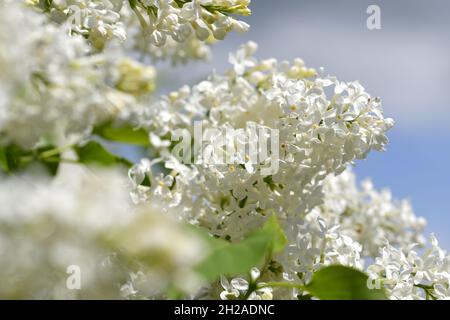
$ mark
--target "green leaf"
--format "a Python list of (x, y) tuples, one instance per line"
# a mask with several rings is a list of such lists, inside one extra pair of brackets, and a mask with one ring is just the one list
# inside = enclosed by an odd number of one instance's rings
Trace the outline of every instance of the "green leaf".
[(106, 150), (99, 142), (91, 141), (84, 145), (76, 147), (75, 150), (77, 152), (80, 163), (89, 164), (95, 164), (105, 166), (111, 166), (119, 164), (123, 164), (129, 167), (133, 164), (126, 159), (115, 155)]
[(25, 150), (18, 146), (13, 144), (4, 147), (0, 147), (0, 169), (7, 173), (19, 172), (27, 168), (32, 165), (38, 164), (48, 171), (48, 173), (54, 176), (58, 170), (60, 159), (60, 155), (56, 154), (50, 158), (43, 158), (41, 153), (56, 148), (52, 145), (41, 146), (30, 150)]
[(326, 267), (314, 273), (312, 280), (305, 288), (312, 296), (324, 300), (382, 300), (386, 299), (384, 291), (380, 289), (369, 289), (367, 280), (368, 276), (364, 273), (358, 270), (348, 267), (336, 265), (332, 266)]
[(197, 266), (197, 271), (204, 277), (209, 280), (214, 280), (221, 275), (232, 275), (245, 274), (253, 267), (262, 265), (268, 257), (274, 253), (283, 249), (287, 242), (286, 238), (274, 215), (268, 219), (263, 228), (254, 232), (240, 242), (236, 243), (229, 243), (223, 240), (213, 239), (212, 251), (208, 257)]
[[(34, 160), (33, 151), (28, 151), (24, 150), (17, 146), (13, 144), (0, 148), (0, 167), (4, 172), (9, 173), (22, 170)], [(24, 160), (25, 157), (28, 160)]]
[(137, 145), (142, 146), (149, 146), (149, 138), (148, 134), (145, 130), (141, 129), (137, 129), (132, 126), (128, 124), (116, 125), (111, 122), (109, 122), (95, 128), (94, 133), (103, 138), (108, 140), (117, 142)]
[(5, 172), (9, 172), (9, 168), (8, 163), (6, 152), (4, 147), (0, 147), (0, 169), (4, 171)]

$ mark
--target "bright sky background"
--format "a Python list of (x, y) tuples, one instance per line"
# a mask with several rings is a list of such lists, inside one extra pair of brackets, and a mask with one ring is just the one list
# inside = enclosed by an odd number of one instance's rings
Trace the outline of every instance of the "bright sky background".
[[(426, 217), (428, 221), (427, 233), (435, 232), (444, 248), (450, 249), (450, 110), (448, 95), (450, 91), (450, 1), (424, 0), (369, 1), (361, 0), (312, 0), (308, 1), (292, 0), (253, 0), (251, 6), (254, 15), (245, 19), (251, 26), (250, 31), (242, 35), (232, 35), (214, 46), (212, 60), (208, 63), (193, 63), (173, 69), (166, 66), (164, 73), (164, 86), (174, 90), (185, 83), (193, 83), (205, 77), (213, 69), (221, 71), (227, 68), (228, 52), (236, 49), (241, 43), (252, 40), (259, 44), (258, 58), (274, 57), (280, 60), (301, 57), (311, 67), (324, 67), (326, 72), (346, 81), (359, 80), (370, 94), (382, 97), (386, 116), (396, 119), (396, 127), (389, 132), (390, 142), (386, 153), (372, 153), (367, 160), (357, 162), (356, 171), (360, 179), (371, 176), (377, 188), (389, 187), (396, 198), (409, 198), (414, 206), (416, 214)], [(381, 30), (368, 30), (366, 26), (366, 9), (372, 3), (381, 7)]]

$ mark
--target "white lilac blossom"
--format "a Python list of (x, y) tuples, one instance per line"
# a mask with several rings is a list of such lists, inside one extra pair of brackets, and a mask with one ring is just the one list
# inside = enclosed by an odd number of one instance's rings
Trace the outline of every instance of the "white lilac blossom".
[(363, 247), (363, 255), (375, 257), (387, 241), (392, 245), (407, 248), (412, 242), (422, 246), (425, 242), (423, 235), (426, 222), (424, 218), (415, 215), (408, 200), (398, 201), (392, 198), (391, 190), (385, 189), (379, 191), (375, 190), (370, 180), (364, 180), (359, 189), (356, 183), (356, 178), (352, 171), (348, 169), (338, 176), (330, 175), (324, 180), (324, 203), (316, 208), (322, 218), (329, 222), (339, 224), (342, 233), (359, 242)]
[(230, 14), (245, 15), (249, 15), (250, 11), (248, 7), (250, 0), (229, 0), (225, 1), (219, 0), (152, 0), (148, 1), (130, 1), (130, 7), (136, 15), (145, 35), (153, 45), (163, 46), (169, 37), (178, 42), (183, 42), (192, 35), (202, 41), (206, 40), (211, 36), (218, 40), (222, 40), (228, 32), (234, 30), (239, 32), (243, 32), (247, 30), (248, 26), (245, 22), (234, 19)]
[[(188, 58), (202, 58), (207, 50), (202, 42), (211, 39), (222, 40), (230, 31), (245, 32), (249, 26), (245, 22), (235, 19), (231, 15), (249, 15), (250, 11), (248, 7), (250, 0), (148, 0), (141, 1), (133, 0), (54, 0), (43, 6), (39, 0), (30, 0), (33, 5), (41, 7), (56, 22), (66, 24), (71, 33), (85, 36), (97, 50), (103, 50), (109, 42), (116, 40), (123, 43), (126, 39), (132, 42), (138, 41), (147, 42), (140, 45), (141, 52), (149, 52), (158, 59), (167, 58), (177, 61), (184, 61)], [(183, 52), (175, 51), (177, 48)]]
[[(43, 7), (44, 11), (49, 13), (50, 17), (55, 21), (61, 23), (63, 22), (67, 24), (71, 33), (84, 36), (89, 39), (92, 44), (98, 49), (102, 49), (105, 45), (106, 41), (113, 39), (117, 39), (123, 42), (126, 38), (126, 31), (121, 20), (120, 12), (125, 2), (124, 0), (54, 0), (48, 2), (48, 7)], [(42, 2), (36, 1), (36, 5), (41, 5)]]
[(0, 42), (0, 64), (2, 71), (0, 78), (0, 89), (2, 96), (0, 103), (0, 136), (3, 143), (15, 143), (27, 148), (31, 147), (42, 138), (54, 144), (65, 144), (71, 135), (81, 136), (89, 132), (92, 126), (112, 118), (126, 118), (138, 104), (137, 97), (153, 91), (155, 74), (154, 68), (140, 64), (113, 52), (109, 55), (89, 55), (87, 45), (81, 37), (70, 37), (48, 21), (45, 17), (16, 3), (0, 4), (0, 26), (3, 31)]
[[(290, 62), (255, 58), (257, 45), (249, 41), (228, 57), (232, 68), (222, 74), (215, 73), (192, 87), (185, 86), (156, 100), (153, 96), (156, 72), (148, 61), (169, 60), (174, 64), (209, 58), (209, 45), (232, 31), (247, 31), (248, 25), (234, 17), (250, 13), (248, 0), (4, 0), (0, 5), (0, 187), (0, 298), (41, 299), (160, 299), (165, 298), (248, 299), (253, 300), (322, 298), (313, 285), (320, 274), (336, 267), (367, 280), (357, 291), (382, 287), (389, 299), (450, 299), (450, 258), (433, 235), (427, 248), (423, 235), (426, 220), (415, 215), (408, 200), (396, 201), (388, 189), (376, 190), (368, 179), (359, 186), (350, 167), (373, 150), (384, 151), (393, 120), (384, 116), (379, 97), (371, 96), (358, 81), (344, 82), (308, 66), (299, 58)], [(115, 142), (137, 145), (133, 150), (147, 156), (134, 165), (122, 155), (116, 155)], [(39, 170), (49, 168), (50, 177)], [(76, 284), (80, 290), (70, 290)]]
[(257, 268), (253, 268), (250, 273), (252, 277), (251, 280), (256, 284), (257, 289), (248, 293), (250, 286), (249, 281), (242, 277), (238, 277), (234, 278), (229, 281), (226, 277), (222, 276), (220, 280), (220, 284), (223, 291), (222, 290), (219, 297), (223, 300), (235, 300), (240, 298), (244, 298), (248, 300), (273, 300), (272, 288), (266, 287), (264, 282), (257, 282), (260, 272)]
[[(393, 201), (389, 190), (376, 191), (368, 180), (363, 183), (364, 189), (358, 190), (353, 172), (349, 168), (338, 176), (330, 175), (324, 181), (323, 195), (324, 203), (315, 207), (296, 225), (286, 228), (285, 232), (290, 241), (285, 251), (276, 258), (282, 267), (280, 271), (284, 280), (297, 284), (304, 285), (310, 282), (314, 272), (328, 265), (339, 264), (363, 270), (366, 257), (375, 258), (381, 249), (383, 253), (392, 251), (401, 252), (392, 246), (408, 249), (414, 242), (416, 246), (423, 245), (423, 237), (424, 219), (415, 216), (406, 200), (399, 202)], [(295, 298), (304, 292), (293, 289), (290, 297)], [(274, 293), (276, 297), (282, 297), (287, 298), (286, 293), (278, 290)], [(390, 241), (392, 245), (385, 248)], [(373, 265), (369, 270), (374, 269)]]
[(402, 250), (394, 247), (389, 244), (380, 250), (380, 255), (376, 258), (375, 263), (368, 267), (369, 276), (373, 284), (387, 289), (390, 299), (410, 299), (418, 300), (427, 299), (431, 300), (440, 299), (450, 300), (450, 257), (445, 250), (441, 249), (435, 236), (431, 234), (430, 239), (431, 246), (422, 253), (416, 250), (413, 243), (410, 247)]
[[(234, 146), (228, 154), (226, 147), (237, 142), (233, 140), (210, 138), (202, 149), (193, 155), (194, 163), (186, 165), (186, 159), (174, 159), (167, 147), (160, 147), (160, 152), (171, 164), (172, 175), (175, 179), (174, 188), (166, 187), (165, 193), (184, 199), (180, 211), (191, 213), (191, 218), (217, 235), (237, 239), (263, 222), (267, 213), (273, 211), (283, 220), (303, 216), (322, 201), (322, 181), (329, 173), (342, 173), (348, 164), (365, 157), (370, 150), (383, 150), (387, 140), (385, 133), (393, 124), (393, 120), (383, 116), (379, 98), (370, 96), (358, 82), (340, 82), (336, 78), (306, 67), (300, 59), (295, 60), (292, 64), (271, 59), (259, 61), (252, 56), (258, 47), (251, 41), (229, 57), (233, 67), (224, 75), (215, 74), (191, 88), (185, 87), (162, 98), (152, 106), (144, 108), (140, 117), (141, 126), (164, 141), (170, 140), (174, 130), (182, 128), (193, 133), (193, 121), (200, 121), (204, 130), (211, 129), (221, 132), (236, 130), (244, 136), (252, 128), (265, 131), (268, 135), (276, 129), (279, 133), (276, 148), (269, 144), (269, 156), (254, 163), (247, 153)], [(223, 163), (205, 161), (203, 151), (209, 148), (214, 156), (225, 153), (228, 161)], [(264, 174), (264, 169), (275, 162), (278, 170), (272, 174)]]
[[(103, 299), (163, 297), (169, 286), (184, 292), (195, 291), (201, 284), (199, 277), (191, 269), (207, 252), (204, 242), (167, 215), (162, 214), (158, 204), (154, 203), (143, 208), (132, 207), (127, 194), (127, 180), (117, 171), (90, 171), (68, 165), (54, 180), (31, 178), (11, 178), (2, 180), (0, 184), (0, 200), (2, 204), (0, 211), (0, 276), (2, 283), (0, 290), (0, 298), (26, 298), (41, 299), (92, 298)], [(81, 290), (70, 290), (65, 281), (69, 276), (66, 272), (71, 265), (80, 269)], [(140, 277), (145, 277), (145, 281), (140, 281)]]
[(283, 267), (284, 272), (283, 276), (286, 280), (304, 284), (309, 283), (314, 272), (325, 266), (336, 264), (362, 269), (365, 261), (361, 258), (362, 245), (350, 237), (342, 234), (339, 224), (327, 224), (323, 218), (321, 218), (317, 210), (314, 210), (306, 216), (304, 221), (291, 231), (287, 231), (287, 234), (292, 233), (295, 237), (288, 246), (283, 256), (280, 257), (280, 262)]
[[(367, 180), (364, 184), (365, 188), (361, 191), (357, 189), (354, 175), (349, 168), (338, 176), (331, 175), (324, 180), (324, 203), (311, 210), (297, 225), (287, 226), (284, 230), (290, 241), (284, 252), (276, 256), (272, 262), (280, 266), (277, 272), (265, 270), (265, 277), (270, 276), (270, 280), (277, 281), (283, 280), (292, 284), (293, 289), (272, 288), (274, 297), (280, 299), (294, 299), (305, 294), (298, 286), (307, 285), (315, 272), (326, 266), (338, 264), (364, 270), (365, 257), (377, 258), (374, 265), (369, 266), (368, 270), (375, 284), (378, 278), (389, 290), (391, 299), (414, 299), (426, 297), (440, 299), (448, 298), (448, 277), (450, 269), (449, 259), (438, 246), (436, 238), (432, 237), (432, 248), (422, 257), (412, 249), (424, 244), (423, 235), (424, 219), (415, 216), (406, 201), (400, 202), (393, 201), (388, 190), (377, 192)], [(230, 283), (222, 295), (242, 294)], [(404, 248), (398, 249), (393, 246)]]
[(182, 42), (178, 42), (169, 37), (163, 47), (150, 44), (138, 29), (137, 31), (126, 44), (129, 48), (128, 50), (135, 53), (143, 59), (149, 56), (152, 62), (169, 60), (173, 65), (184, 64), (190, 61), (200, 60), (201, 61), (208, 60), (211, 56), (211, 51), (210, 46), (206, 40), (206, 42), (198, 40), (195, 36), (191, 36)]

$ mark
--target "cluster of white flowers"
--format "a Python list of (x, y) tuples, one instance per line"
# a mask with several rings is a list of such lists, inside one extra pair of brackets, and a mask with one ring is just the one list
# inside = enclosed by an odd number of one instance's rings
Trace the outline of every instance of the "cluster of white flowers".
[(234, 19), (231, 15), (249, 15), (250, 11), (248, 7), (250, 0), (146, 0), (142, 1), (132, 0), (53, 0), (48, 2), (48, 6), (43, 6), (41, 1), (34, 0), (27, 1), (47, 12), (53, 21), (67, 25), (71, 33), (81, 35), (88, 39), (96, 50), (103, 50), (109, 42), (116, 40), (123, 42), (127, 40), (129, 48), (137, 49), (140, 54), (148, 54), (156, 60), (168, 58), (175, 62), (184, 62), (190, 59), (206, 59), (210, 50), (204, 41), (214, 39), (221, 40), (231, 31), (245, 32), (249, 26), (245, 22)]
[(390, 298), (395, 299), (421, 300), (450, 299), (450, 257), (444, 250), (440, 248), (437, 240), (433, 235), (430, 237), (431, 247), (421, 254), (414, 250), (415, 245), (413, 243), (409, 248), (401, 249), (395, 248), (389, 244), (380, 251), (380, 256), (376, 258), (375, 263), (368, 267), (369, 278), (373, 281), (373, 286), (383, 286), (388, 290)]
[(324, 184), (324, 204), (316, 208), (321, 216), (327, 221), (340, 224), (341, 232), (362, 244), (364, 256), (376, 256), (381, 248), (388, 242), (392, 245), (407, 249), (413, 242), (422, 246), (425, 242), (423, 234), (426, 223), (425, 219), (415, 215), (408, 200), (397, 201), (393, 199), (390, 190), (385, 189), (380, 192), (375, 190), (370, 180), (365, 180), (360, 191), (357, 187), (356, 177), (349, 169), (340, 175), (327, 177)]
[(230, 14), (249, 15), (250, 11), (248, 7), (250, 0), (152, 0), (148, 1), (130, 1), (131, 8), (137, 16), (145, 35), (151, 43), (157, 46), (163, 46), (168, 38), (170, 38), (178, 42), (184, 42), (193, 35), (200, 40), (205, 42), (211, 35), (216, 39), (223, 40), (227, 33), (233, 30), (240, 32), (245, 32), (248, 28), (248, 24), (242, 21), (237, 20), (231, 17)]
[[(321, 187), (323, 179), (330, 173), (341, 173), (352, 160), (363, 158), (372, 149), (382, 150), (387, 141), (385, 133), (393, 124), (392, 119), (383, 117), (379, 99), (370, 97), (358, 82), (344, 83), (333, 77), (320, 75), (314, 70), (305, 67), (303, 62), (298, 59), (292, 64), (271, 59), (259, 61), (252, 57), (257, 45), (251, 42), (239, 48), (237, 53), (229, 56), (234, 68), (223, 76), (215, 75), (191, 88), (185, 87), (164, 97), (154, 105), (143, 110), (141, 117), (141, 125), (150, 131), (153, 143), (167, 160), (166, 166), (172, 170), (171, 179), (177, 182), (166, 186), (166, 193), (184, 203), (184, 212), (190, 211), (193, 219), (217, 235), (238, 239), (247, 232), (263, 223), (268, 212), (275, 211), (280, 219), (288, 220), (292, 217), (301, 217), (321, 202)], [(206, 129), (215, 129), (219, 131), (234, 129), (245, 133), (252, 128), (265, 131), (268, 135), (277, 130), (279, 134), (279, 143), (275, 147), (271, 145), (268, 156), (257, 163), (252, 162), (246, 150), (236, 148), (225, 156), (235, 162), (223, 164), (203, 161), (203, 149), (212, 147), (214, 156), (223, 154), (230, 141), (220, 143), (206, 136)], [(207, 142), (205, 147), (193, 155), (194, 165), (186, 165), (170, 154), (170, 138), (175, 129), (183, 128), (193, 132), (193, 121), (201, 121), (205, 134), (202, 138)], [(264, 168), (274, 162), (279, 169), (272, 174), (264, 173)], [(159, 192), (160, 186), (151, 186), (147, 192)], [(149, 165), (144, 173), (151, 174)], [(138, 187), (141, 181), (134, 181)], [(327, 95), (330, 87), (333, 92)]]
[[(207, 228), (212, 234), (236, 242), (250, 231), (261, 226), (270, 212), (276, 213), (289, 240), (288, 248), (272, 261), (280, 266), (277, 272), (271, 272), (272, 278), (302, 285), (308, 284), (314, 272), (327, 265), (340, 264), (364, 270), (364, 257), (375, 258), (380, 250), (388, 250), (387, 243), (403, 250), (413, 243), (423, 245), (424, 219), (415, 216), (408, 201), (395, 201), (389, 190), (375, 191), (370, 181), (363, 182), (361, 189), (357, 187), (355, 176), (347, 167), (356, 159), (364, 158), (371, 149), (383, 150), (387, 140), (384, 133), (394, 124), (391, 119), (383, 117), (379, 99), (370, 97), (358, 82), (345, 83), (305, 66), (301, 60), (295, 60), (293, 64), (271, 60), (258, 61), (253, 56), (257, 45), (249, 42), (229, 57), (233, 67), (225, 76), (214, 75), (192, 88), (185, 87), (164, 97), (153, 106), (143, 109), (140, 117), (141, 125), (149, 130), (152, 146), (159, 151), (160, 157), (152, 161), (144, 159), (130, 170), (130, 177), (133, 183), (132, 199), (137, 203), (157, 198), (165, 202), (167, 208), (176, 207), (179, 215), (191, 223)], [(224, 156), (237, 161), (224, 163), (204, 161), (204, 149), (194, 150), (193, 163), (185, 163), (186, 158), (175, 153), (171, 135), (180, 127), (192, 134), (194, 121), (201, 121), (203, 128), (225, 131), (229, 128), (246, 132), (250, 126), (279, 131), (279, 150), (270, 150), (279, 156), (279, 170), (269, 175), (262, 174), (265, 163), (251, 163), (247, 153), (239, 154), (243, 149), (231, 148), (234, 153)], [(222, 277), (222, 299), (245, 297), (249, 282), (242, 278), (236, 278), (229, 282)], [(235, 142), (223, 139), (218, 143), (212, 140), (225, 136), (218, 134), (204, 140), (214, 155), (221, 155), (229, 150), (224, 147)], [(289, 295), (279, 290), (274, 291), (276, 297), (293, 298), (305, 293), (293, 288)], [(171, 174), (155, 173), (154, 167), (162, 162)], [(143, 185), (146, 176), (151, 183)]]
[(29, 148), (43, 138), (55, 144), (65, 143), (71, 133), (83, 134), (96, 124), (114, 117), (126, 117), (137, 104), (137, 96), (153, 91), (155, 74), (153, 67), (145, 66), (124, 57), (120, 53), (108, 55), (88, 55), (88, 46), (81, 37), (70, 37), (52, 24), (43, 16), (16, 3), (0, 4), (0, 27), (2, 31), (0, 38), (0, 67), (2, 71), (0, 78), (0, 137), (3, 143), (14, 143)]
[(282, 276), (289, 281), (295, 281), (304, 284), (309, 283), (314, 272), (327, 265), (339, 264), (359, 269), (363, 268), (364, 261), (361, 257), (362, 246), (350, 237), (342, 234), (339, 224), (327, 225), (324, 219), (320, 217), (318, 210), (313, 210), (306, 216), (304, 221), (291, 231), (292, 235), (295, 237), (286, 250), (280, 260), (285, 272)]
[(140, 31), (136, 30), (137, 31), (131, 38), (126, 45), (130, 46), (130, 51), (135, 52), (143, 59), (150, 57), (152, 61), (160, 61), (169, 60), (174, 65), (187, 63), (189, 61), (202, 60), (208, 60), (211, 56), (211, 49), (207, 42), (198, 40), (197, 38), (192, 36), (182, 42), (178, 42), (169, 37), (163, 47), (150, 44), (147, 39), (143, 37)]
[[(388, 190), (377, 191), (368, 179), (359, 187), (350, 166), (373, 150), (383, 151), (387, 142), (386, 134), (394, 120), (384, 117), (379, 98), (370, 96), (359, 82), (344, 82), (308, 66), (299, 58), (292, 62), (255, 59), (257, 45), (249, 41), (228, 57), (232, 67), (222, 75), (214, 74), (192, 87), (185, 86), (155, 101), (151, 96), (155, 89), (156, 69), (144, 63), (168, 58), (174, 63), (209, 57), (209, 44), (226, 36), (231, 30), (246, 31), (249, 25), (232, 17), (249, 14), (249, 0), (4, 0), (0, 5), (0, 233), (0, 298), (113, 298), (146, 299), (182, 297), (218, 299), (301, 299), (318, 298), (307, 292), (316, 272), (330, 265), (342, 265), (366, 272), (374, 287), (385, 288), (389, 299), (450, 299), (450, 258), (432, 235), (430, 248), (423, 252), (425, 219), (415, 215), (408, 201), (396, 201)], [(136, 143), (151, 157), (129, 167), (127, 180), (124, 171), (86, 166), (93, 163), (108, 166), (131, 164), (125, 159), (111, 154), (102, 146), (103, 140)], [(239, 255), (260, 240), (262, 244), (247, 261), (229, 273), (214, 268), (214, 262), (227, 258), (238, 264)], [(40, 160), (58, 168), (53, 178), (41, 175), (39, 164), (18, 172), (21, 162)], [(69, 273), (79, 270), (81, 290), (69, 290)], [(108, 135), (99, 131), (109, 128)], [(107, 127), (119, 123), (122, 127)]]
[[(112, 39), (118, 39), (122, 41), (126, 40), (126, 31), (122, 22), (120, 12), (125, 1), (123, 0), (53, 0), (48, 2), (48, 7), (41, 8), (49, 13), (50, 17), (55, 21), (59, 23), (67, 23), (71, 33), (81, 35), (89, 39), (96, 49), (101, 49), (105, 46), (105, 42)], [(36, 6), (42, 5), (42, 1), (32, 0)]]
[[(324, 181), (323, 195), (324, 203), (316, 207), (309, 212), (301, 223), (294, 227), (287, 228), (286, 233), (291, 240), (285, 252), (278, 259), (283, 267), (283, 276), (285, 280), (301, 284), (308, 284), (314, 272), (327, 265), (338, 264), (364, 270), (365, 258), (376, 258), (381, 250), (384, 257), (386, 252), (401, 252), (402, 248), (406, 250), (414, 243), (416, 247), (424, 244), (422, 233), (425, 225), (425, 219), (415, 216), (406, 200), (399, 202), (393, 200), (388, 189), (378, 192), (374, 190), (369, 180), (363, 182), (361, 191), (357, 186), (355, 175), (348, 169), (338, 176), (330, 175)], [(377, 262), (382, 266), (383, 259), (377, 258)], [(292, 290), (293, 297), (298, 294), (298, 290)], [(380, 270), (372, 266), (368, 269)]]
[[(284, 252), (275, 256), (268, 267), (264, 269), (262, 278), (270, 282), (283, 280), (292, 284), (291, 289), (271, 287), (262, 282), (252, 294), (246, 297), (249, 281), (241, 277), (229, 281), (222, 278), (220, 284), (223, 289), (221, 299), (236, 299), (240, 297), (263, 299), (270, 291), (270, 298), (281, 299), (296, 299), (300, 296), (308, 294), (299, 287), (309, 284), (314, 272), (326, 266), (338, 264), (368, 271), (373, 288), (386, 288), (389, 299), (449, 299), (450, 258), (438, 245), (437, 240), (432, 236), (431, 241), (432, 247), (421, 256), (414, 248), (424, 244), (422, 232), (424, 219), (416, 217), (410, 210), (409, 206), (400, 205), (390, 197), (380, 197), (381, 194), (389, 194), (389, 190), (383, 190), (380, 194), (365, 182), (361, 191), (357, 187), (354, 175), (351, 170), (347, 170), (339, 176), (328, 176), (325, 181), (324, 194), (324, 204), (317, 206), (295, 225), (284, 227), (290, 242)], [(365, 232), (359, 231), (362, 218), (372, 229), (377, 230), (379, 234), (372, 233), (372, 239), (361, 236)], [(400, 225), (393, 229), (389, 227), (391, 221), (396, 221)], [(364, 268), (365, 263), (375, 260), (374, 263)], [(383, 215), (385, 220), (381, 220), (377, 215)], [(346, 208), (351, 203), (352, 210)], [(367, 197), (368, 192), (372, 197)], [(382, 221), (387, 221), (385, 226)]]
[[(154, 203), (143, 208), (132, 207), (127, 194), (127, 180), (117, 171), (93, 171), (67, 165), (54, 180), (31, 178), (12, 178), (2, 180), (0, 184), (0, 258), (0, 298), (118, 298), (126, 296), (144, 296), (148, 298), (161, 296), (170, 285), (187, 293), (202, 284), (192, 268), (207, 252), (205, 245), (200, 239), (168, 216), (162, 214), (158, 204)], [(70, 276), (65, 272), (69, 266), (78, 266), (81, 290), (66, 287), (66, 279)], [(137, 275), (145, 275), (146, 282), (137, 281)]]
[[(376, 258), (380, 249), (385, 257), (385, 252), (401, 252), (413, 243), (420, 245), (424, 243), (422, 234), (425, 220), (415, 216), (406, 200), (399, 202), (392, 199), (388, 189), (378, 193), (367, 180), (360, 191), (357, 187), (354, 174), (348, 169), (338, 176), (330, 175), (324, 181), (323, 196), (324, 202), (310, 210), (303, 218), (289, 219), (284, 228), (289, 240), (289, 244), (284, 252), (276, 256), (271, 263), (280, 266), (276, 271), (264, 271), (264, 277), (273, 280), (284, 280), (290, 283), (304, 285), (309, 283), (314, 272), (328, 265), (339, 264), (364, 270), (365, 258)], [(166, 200), (167, 207), (175, 207), (179, 214), (192, 223), (202, 225), (203, 221), (186, 214), (186, 204), (175, 191), (179, 187), (173, 175), (149, 175), (152, 187), (141, 186), (139, 181), (144, 179), (146, 173), (151, 172), (151, 167), (160, 160), (153, 162), (143, 160), (130, 171), (133, 181), (138, 181), (132, 194), (135, 200), (157, 198)], [(246, 297), (248, 281), (238, 277), (231, 282), (222, 277), (221, 284), (223, 291), (220, 298), (226, 299)], [(281, 290), (277, 288), (272, 294), (276, 298), (296, 298), (306, 292), (297, 289)], [(437, 260), (427, 260), (429, 268), (436, 268), (445, 276), (450, 269), (447, 263), (442, 262), (444, 258), (441, 253), (441, 263)], [(377, 270), (382, 274), (383, 267), (389, 268), (390, 259), (386, 260), (387, 267), (381, 258), (377, 258), (378, 267), (370, 266), (368, 271)], [(389, 298), (415, 298), (404, 291), (389, 293)], [(445, 298), (444, 289), (449, 288), (437, 281), (435, 286), (440, 293), (435, 295), (439, 298)], [(248, 231), (256, 227), (246, 221), (239, 227), (244, 231)], [(248, 298), (257, 298), (256, 294), (267, 294), (265, 286), (263, 291), (255, 291)], [(171, 169), (181, 165), (173, 159), (168, 162)], [(196, 195), (204, 200), (208, 195)], [(186, 177), (190, 171), (180, 173)], [(416, 257), (418, 253), (411, 252)], [(415, 290), (420, 294), (422, 290)], [(393, 245), (401, 249), (396, 249)]]

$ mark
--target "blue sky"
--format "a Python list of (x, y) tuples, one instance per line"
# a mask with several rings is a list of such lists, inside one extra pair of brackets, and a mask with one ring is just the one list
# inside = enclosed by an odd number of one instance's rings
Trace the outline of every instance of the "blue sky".
[[(360, 80), (368, 92), (382, 98), (386, 115), (395, 119), (396, 125), (389, 134), (390, 142), (385, 153), (371, 153), (367, 160), (357, 162), (356, 171), (360, 179), (370, 176), (378, 188), (389, 187), (396, 198), (407, 198), (411, 200), (417, 215), (426, 217), (428, 221), (427, 233), (435, 232), (444, 248), (450, 249), (450, 191), (450, 108), (448, 101), (450, 70), (450, 20), (447, 16), (450, 11), (450, 2), (445, 0), (417, 1), (404, 0), (388, 1), (343, 0), (337, 1), (316, 0), (312, 1), (286, 0), (275, 1), (253, 0), (251, 6), (254, 15), (245, 19), (251, 26), (250, 32), (242, 35), (231, 35), (213, 48), (213, 59), (207, 63), (193, 63), (173, 69), (167, 65), (162, 65), (165, 89), (174, 89), (185, 83), (193, 83), (203, 78), (214, 69), (220, 71), (227, 68), (228, 52), (236, 49), (241, 43), (251, 40), (256, 41), (260, 46), (257, 56), (262, 58), (275, 57), (280, 60), (301, 57), (311, 67), (324, 67), (326, 72), (332, 74), (345, 81)], [(369, 4), (378, 4), (381, 10), (381, 30), (371, 30), (366, 28), (366, 10)]]

